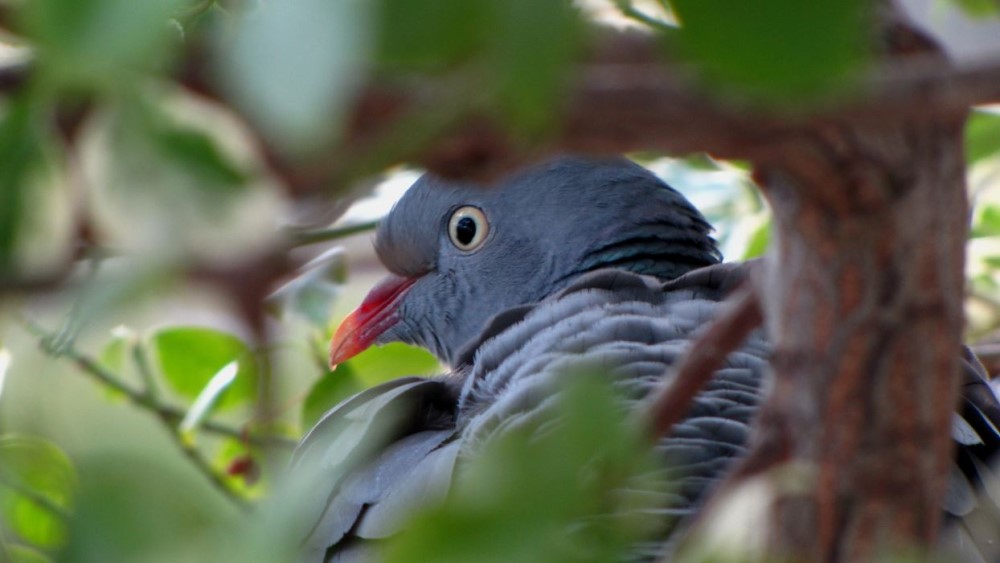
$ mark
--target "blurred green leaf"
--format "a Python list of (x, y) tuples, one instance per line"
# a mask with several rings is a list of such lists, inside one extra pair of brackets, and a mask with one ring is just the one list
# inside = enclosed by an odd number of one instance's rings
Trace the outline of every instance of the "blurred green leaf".
[(224, 75), (231, 95), (278, 146), (291, 152), (305, 152), (330, 139), (340, 130), (339, 123), (346, 106), (360, 83), (362, 71), (367, 62), (370, 41), (369, 2), (361, 0), (296, 0), (258, 3), (256, 9), (248, 10), (238, 24), (234, 38), (221, 46)]
[(59, 87), (91, 89), (123, 84), (134, 80), (136, 72), (151, 70), (165, 61), (170, 45), (171, 33), (167, 23), (174, 11), (183, 3), (177, 0), (34, 0), (24, 3), (22, 11), (25, 30), (35, 46), (39, 61), (39, 71), (44, 81), (54, 82)]
[(490, 1), (446, 0), (382, 0), (379, 4), (378, 39), (378, 59), (386, 65), (418, 68), (441, 67), (471, 56), (480, 51), (490, 19)]
[(38, 438), (16, 435), (0, 435), (0, 513), (7, 525), (27, 543), (44, 548), (60, 547), (65, 539), (65, 523), (62, 518), (68, 511), (76, 485), (76, 476), (69, 459), (57, 446)]
[(120, 373), (124, 371), (126, 365), (125, 361), (129, 346), (136, 342), (137, 336), (128, 328), (121, 324), (110, 331), (111, 338), (105, 343), (98, 357), (98, 359), (101, 365), (111, 371)]
[(441, 368), (436, 358), (430, 353), (423, 349), (396, 342), (376, 347), (372, 347), (338, 367), (338, 373), (341, 368), (346, 366), (366, 388), (398, 377), (410, 375), (432, 375), (438, 373)]
[(11, 557), (11, 563), (50, 563), (51, 559), (39, 551), (35, 550), (23, 545), (14, 545), (12, 546), (0, 546), (0, 555), (7, 554)]
[(773, 0), (765, 2), (733, 2), (726, 0), (670, 0), (682, 26), (679, 38), (686, 52), (703, 67), (709, 76), (732, 84), (752, 95), (785, 100), (794, 96), (816, 95), (843, 88), (849, 82), (844, 78), (862, 63), (868, 44), (867, 19), (868, 3), (858, 0), (813, 3), (794, 0)]
[(302, 406), (301, 421), (302, 429), (309, 429), (322, 417), (325, 412), (343, 400), (364, 389), (354, 373), (350, 362), (340, 366), (334, 371), (327, 371), (318, 379), (310, 390)]
[(995, 0), (951, 0), (952, 3), (962, 9), (964, 13), (975, 18), (983, 18), (997, 15), (1000, 11), (1000, 4)]
[(762, 222), (751, 234), (742, 260), (749, 260), (763, 255), (767, 249), (770, 241), (771, 233), (771, 222), (769, 219)]
[(446, 504), (414, 516), (406, 530), (389, 545), (386, 560), (397, 562), (568, 562), (621, 560), (627, 543), (651, 535), (663, 522), (646, 511), (654, 500), (663, 499), (657, 485), (641, 476), (652, 467), (650, 457), (637, 432), (625, 423), (609, 384), (590, 377), (574, 377), (561, 395), (550, 418), (534, 419), (530, 428), (507, 426), (503, 434), (493, 436), (480, 451), (471, 456)]
[(581, 22), (570, 3), (560, 0), (495, 0), (493, 4), (495, 12), (491, 26), (492, 52), (499, 77), (499, 94), (507, 112), (522, 128), (535, 129), (549, 124), (556, 114), (555, 103), (568, 75), (569, 65), (580, 44)]
[(966, 161), (969, 166), (1000, 152), (1000, 110), (975, 109), (971, 114), (965, 125), (965, 139)]
[(996, 236), (1000, 236), (1000, 205), (989, 203), (985, 203), (977, 206), (977, 213), (975, 214), (970, 234), (970, 238), (979, 238)]
[(40, 148), (42, 142), (34, 126), (33, 119), (34, 105), (23, 99), (7, 107), (0, 125), (0, 170), (4, 170), (0, 177), (0, 275), (12, 273), (19, 233), (23, 227), (25, 217), (24, 206), (27, 200), (28, 177), (40, 163), (42, 156)]
[(253, 354), (239, 338), (227, 333), (204, 327), (173, 327), (159, 330), (149, 338), (159, 362), (160, 372), (173, 389), (183, 396), (193, 400), (204, 390), (211, 380), (223, 367), (232, 362), (238, 362), (239, 367), (234, 381), (218, 401), (218, 408), (223, 409), (250, 402), (255, 398), (258, 381), (257, 363)]
[(192, 256), (213, 260), (255, 252), (278, 237), (272, 221), (275, 213), (280, 214), (283, 203), (275, 185), (263, 177), (252, 158), (256, 158), (232, 115), (182, 92), (151, 87), (143, 91), (144, 98), (133, 97), (93, 115), (80, 137), (81, 164), (91, 215), (106, 244), (139, 256), (143, 262), (172, 262)]
[[(235, 523), (230, 508), (219, 495), (212, 492), (200, 475), (178, 464), (133, 453), (102, 452), (92, 454), (80, 460), (81, 487), (77, 499), (77, 508), (71, 523), (67, 548), (60, 555), (60, 561), (77, 563), (167, 561), (214, 561), (231, 560), (218, 553), (214, 559), (210, 549), (223, 545), (226, 538), (219, 529), (232, 530)], [(230, 556), (244, 559), (231, 550), (239, 549), (235, 544), (230, 544)]]
[(153, 138), (167, 158), (203, 180), (200, 185), (209, 190), (231, 191), (241, 187), (249, 180), (248, 175), (242, 172), (221, 153), (213, 139), (203, 132), (164, 123), (153, 131)]

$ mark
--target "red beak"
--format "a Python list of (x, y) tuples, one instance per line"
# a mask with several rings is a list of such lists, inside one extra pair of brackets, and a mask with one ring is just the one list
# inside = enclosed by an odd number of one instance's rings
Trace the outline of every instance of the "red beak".
[(406, 292), (419, 278), (405, 278), (394, 275), (389, 275), (381, 281), (371, 290), (358, 308), (345, 318), (338, 328), (331, 342), (330, 349), (330, 365), (331, 369), (369, 348), (379, 336), (399, 321), (397, 310), (400, 302)]

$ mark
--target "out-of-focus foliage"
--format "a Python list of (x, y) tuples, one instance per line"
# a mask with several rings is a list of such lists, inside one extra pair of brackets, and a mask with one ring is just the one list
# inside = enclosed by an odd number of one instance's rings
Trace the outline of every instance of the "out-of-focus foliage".
[[(25, 551), (40, 555), (61, 546), (65, 540), (67, 523), (77, 486), (76, 474), (71, 462), (58, 447), (42, 439), (14, 434), (0, 435), (0, 513), (4, 517), (0, 522), (5, 544), (20, 544)], [(24, 553), (23, 560), (28, 561), (31, 556)]]
[(655, 537), (656, 531), (665, 529), (666, 521), (653, 512), (664, 492), (654, 478), (656, 465), (637, 428), (621, 418), (623, 414), (607, 381), (581, 373), (560, 397), (548, 431), (539, 437), (532, 427), (505, 433), (501, 439), (489, 442), (463, 469), (448, 503), (416, 516), (412, 526), (391, 543), (385, 560), (399, 562), (570, 562), (619, 560), (629, 542)]
[(678, 35), (682, 46), (710, 73), (720, 79), (738, 84), (755, 94), (788, 102), (791, 97), (812, 96), (851, 84), (845, 77), (864, 63), (865, 45), (867, 41), (865, 10), (869, 4), (859, 0), (844, 0), (836, 2), (806, 3), (793, 0), (777, 0), (765, 2), (730, 2), (723, 0), (670, 0), (671, 5), (682, 26)]
[[(326, 346), (335, 322), (369, 287), (377, 274), (357, 254), (315, 250), (301, 242), (340, 238), (324, 224), (300, 239), (284, 228), (318, 203), (296, 191), (274, 162), (322, 154), (347, 131), (346, 113), (370, 75), (410, 80), (424, 72), (450, 81), (437, 107), (357, 165), (398, 161), (392, 150), (413, 146), (472, 109), (486, 110), (531, 139), (557, 122), (574, 60), (586, 50), (593, 26), (571, 2), (559, 0), (283, 0), (28, 0), (0, 3), (0, 286), (24, 284), (31, 291), (0, 296), (0, 561), (287, 561), (310, 522), (301, 522), (297, 496), (279, 488), (292, 444), (332, 405), (358, 391), (401, 375), (432, 375), (442, 368), (429, 353), (397, 344), (370, 350), (330, 372)], [(427, 513), (393, 549), (399, 560), (602, 560), (655, 521), (591, 518), (636, 500), (616, 494), (647, 462), (632, 430), (616, 418), (607, 393), (587, 383), (567, 394), (561, 426), (539, 442), (517, 435), (493, 445), (466, 471), (450, 504)], [(657, 7), (677, 17), (682, 27), (655, 26), (714, 86), (793, 103), (850, 85), (849, 73), (867, 63), (857, 47), (865, 33), (855, 0), (814, 5), (786, 0), (762, 3), (675, 0)], [(768, 248), (769, 216), (743, 165), (697, 156), (678, 160), (643, 154), (637, 158), (691, 198), (713, 223), (723, 252), (731, 261), (759, 256)], [(994, 109), (975, 113), (967, 130), (971, 186), (975, 200), (969, 267), (971, 334), (985, 334), (1000, 325), (1000, 122)], [(266, 313), (252, 291), (279, 259), (297, 265), (266, 279)], [(996, 7), (991, 0), (960, 0), (978, 14)]]

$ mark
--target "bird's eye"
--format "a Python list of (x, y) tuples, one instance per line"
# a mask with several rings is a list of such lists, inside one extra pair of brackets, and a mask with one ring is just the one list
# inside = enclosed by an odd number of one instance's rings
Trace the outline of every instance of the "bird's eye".
[(489, 224), (484, 213), (478, 208), (471, 206), (465, 206), (456, 210), (452, 215), (449, 222), (449, 235), (453, 244), (461, 250), (466, 251), (472, 251), (478, 249), (484, 242), (489, 232)]

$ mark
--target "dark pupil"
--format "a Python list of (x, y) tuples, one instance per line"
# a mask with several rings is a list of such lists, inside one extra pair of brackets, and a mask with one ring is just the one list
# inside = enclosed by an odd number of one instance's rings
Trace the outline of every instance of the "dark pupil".
[(460, 244), (464, 246), (470, 244), (476, 235), (476, 223), (472, 218), (464, 217), (458, 220), (456, 227), (456, 237)]

